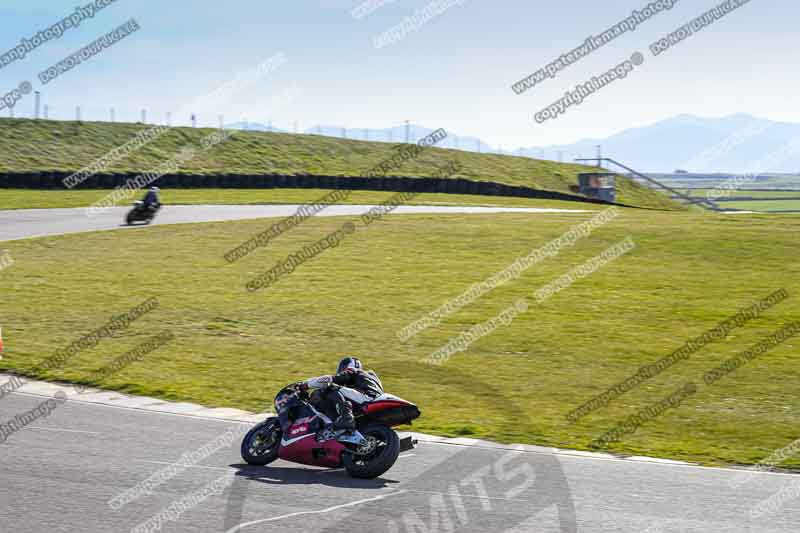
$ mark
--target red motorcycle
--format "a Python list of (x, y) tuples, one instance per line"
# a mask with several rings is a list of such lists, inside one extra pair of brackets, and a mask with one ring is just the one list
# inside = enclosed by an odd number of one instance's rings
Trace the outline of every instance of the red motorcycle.
[(332, 468), (344, 467), (351, 476), (359, 478), (375, 478), (389, 470), (394, 464), (400, 453), (414, 448), (416, 443), (410, 436), (401, 439), (391, 427), (409, 423), (421, 415), (417, 406), (396, 396), (385, 394), (363, 402), (351, 401), (356, 424), (356, 431), (335, 430), (329, 417), (316, 409), (309, 403), (307, 393), (296, 385), (290, 385), (279, 392), (275, 399), (276, 413), (287, 413), (290, 424), (284, 436), (278, 417), (271, 417), (252, 428), (244, 437), (241, 447), (242, 458), (250, 465), (266, 465), (279, 458), (288, 461), (308, 465)]

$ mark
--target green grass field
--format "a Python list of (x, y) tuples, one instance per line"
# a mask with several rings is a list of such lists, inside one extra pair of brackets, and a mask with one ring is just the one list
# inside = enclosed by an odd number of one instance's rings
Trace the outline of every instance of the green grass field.
[[(312, 219), (236, 263), (227, 264), (222, 254), (271, 224), (265, 220), (166, 226), (50, 237), (3, 243), (16, 263), (0, 272), (0, 316), (6, 348), (0, 368), (26, 373), (43, 359), (150, 296), (158, 296), (161, 306), (95, 347), (81, 352), (59, 370), (38, 372), (34, 377), (82, 382), (94, 371), (157, 332), (170, 329), (178, 339), (96, 385), (125, 392), (252, 410), (268, 408), (277, 389), (288, 382), (332, 371), (342, 354), (358, 354), (380, 373), (389, 391), (420, 403), (423, 414), (414, 428), (427, 432), (586, 449), (589, 442), (637, 410), (663, 398), (689, 380), (701, 385), (696, 395), (611, 447), (610, 451), (693, 460), (711, 464), (756, 462), (797, 438), (800, 427), (800, 340), (793, 338), (710, 387), (702, 385), (702, 374), (790, 321), (800, 320), (800, 264), (796, 259), (800, 217), (651, 212), (625, 209), (620, 217), (594, 233), (405, 343), (399, 342), (395, 332), (587, 218), (589, 214), (417, 215), (390, 216), (367, 227), (357, 221), (357, 231), (268, 288), (251, 294), (243, 285), (289, 254), (320, 239), (349, 219), (338, 217)], [(792, 296), (758, 318), (573, 425), (564, 418), (574, 408), (640, 368), (668, 354), (746, 306), (780, 288), (786, 288)], [(630, 235), (638, 246), (631, 252), (530, 310), (436, 368), (419, 362), (454, 337)], [(529, 417), (514, 419), (506, 405), (516, 402)], [(787, 464), (800, 466), (800, 457)]]
[[(239, 131), (231, 138), (207, 151), (200, 150), (200, 140), (216, 131), (212, 129), (173, 128), (145, 146), (110, 166), (108, 172), (142, 172), (152, 170), (175, 156), (185, 147), (197, 148), (197, 155), (180, 169), (180, 173), (208, 175), (218, 174), (358, 176), (396, 154), (392, 144), (341, 139), (321, 136)], [(134, 124), (90, 122), (85, 123), (3, 118), (0, 122), (0, 174), (18, 172), (77, 171), (134, 138), (138, 132), (153, 127)], [(453, 178), (495, 182), (538, 189), (569, 193), (578, 173), (597, 170), (593, 167), (493, 154), (482, 154), (432, 147), (388, 174), (392, 176), (430, 177), (452, 160), (459, 162), (463, 168)], [(618, 201), (624, 204), (662, 209), (679, 209), (679, 204), (620, 175), (617, 179)]]
[[(310, 189), (162, 189), (160, 196), (165, 205), (230, 204), (237, 205), (260, 204), (294, 204), (315, 202), (331, 192), (330, 190)], [(0, 209), (63, 208), (87, 207), (113, 191), (111, 190), (61, 190), (0, 189)], [(439, 193), (419, 194), (411, 203), (430, 205), (459, 205), (501, 207), (526, 207), (600, 210), (603, 205), (568, 201), (495, 196), (461, 195)], [(349, 197), (340, 203), (366, 205), (379, 203), (385, 200), (390, 193), (379, 191), (353, 191)], [(137, 196), (142, 197), (144, 192)]]
[[(756, 198), (775, 198), (796, 197), (800, 197), (800, 190), (794, 191), (763, 191), (741, 190), (731, 190), (727, 192), (731, 198), (749, 197)], [(694, 197), (705, 197), (706, 193), (712, 189), (689, 189), (684, 191), (687, 194)]]
[(739, 201), (723, 202), (718, 205), (723, 208), (750, 211), (768, 212), (785, 211), (796, 211), (800, 212), (800, 200), (754, 200), (752, 201)]
[[(749, 211), (767, 212), (786, 211), (800, 211), (800, 194), (800, 190), (796, 191), (755, 191), (740, 189), (727, 191), (727, 196), (723, 197), (723, 201), (718, 201), (718, 205), (722, 208)], [(683, 191), (690, 196), (697, 198), (705, 198), (706, 194), (710, 189), (688, 189)]]

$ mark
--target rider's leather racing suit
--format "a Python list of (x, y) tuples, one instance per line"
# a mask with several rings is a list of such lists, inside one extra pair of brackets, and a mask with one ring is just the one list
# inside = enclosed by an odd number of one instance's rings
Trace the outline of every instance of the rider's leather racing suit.
[(156, 191), (149, 190), (146, 194), (143, 200), (143, 206), (148, 208), (157, 209), (161, 206), (160, 200)]
[(310, 398), (311, 404), (332, 419), (336, 418), (333, 426), (340, 429), (355, 429), (351, 401), (363, 403), (383, 394), (384, 390), (381, 381), (375, 372), (351, 368), (332, 376), (322, 376), (310, 379), (304, 382), (310, 389), (315, 389)]

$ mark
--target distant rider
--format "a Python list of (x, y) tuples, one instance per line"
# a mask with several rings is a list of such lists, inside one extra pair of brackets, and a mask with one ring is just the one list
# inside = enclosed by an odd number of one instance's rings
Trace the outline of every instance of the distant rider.
[(143, 208), (149, 208), (153, 210), (157, 210), (161, 207), (161, 203), (159, 197), (159, 188), (154, 186), (149, 189), (143, 200)]
[(346, 357), (339, 362), (336, 375), (316, 377), (301, 383), (301, 389), (314, 389), (310, 396), (310, 401), (313, 406), (331, 418), (335, 418), (334, 429), (349, 430), (355, 429), (355, 422), (353, 414), (351, 401), (362, 403), (369, 401), (385, 393), (382, 384), (377, 374), (371, 370), (364, 370), (361, 361), (354, 357)]

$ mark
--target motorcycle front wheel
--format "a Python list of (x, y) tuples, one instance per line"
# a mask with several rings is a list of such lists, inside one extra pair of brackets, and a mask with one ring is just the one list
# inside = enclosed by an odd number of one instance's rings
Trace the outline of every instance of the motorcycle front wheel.
[(369, 441), (369, 445), (344, 452), (342, 456), (343, 466), (352, 477), (369, 479), (377, 477), (389, 470), (395, 464), (400, 452), (400, 440), (396, 432), (389, 427), (375, 424), (359, 429), (360, 433)]
[(278, 456), (282, 432), (277, 418), (270, 418), (252, 428), (244, 437), (241, 446), (241, 456), (248, 464), (253, 465), (263, 466), (276, 460)]

